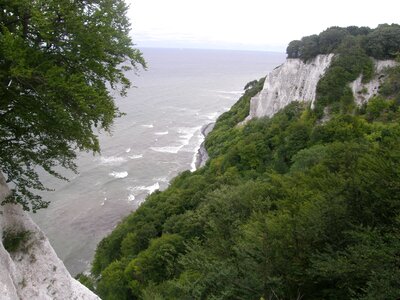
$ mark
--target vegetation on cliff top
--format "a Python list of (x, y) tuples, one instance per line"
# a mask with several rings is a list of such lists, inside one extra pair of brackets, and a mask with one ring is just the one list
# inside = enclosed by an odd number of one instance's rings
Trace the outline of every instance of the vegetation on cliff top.
[[(339, 109), (324, 123), (320, 122), (318, 111), (310, 110), (305, 104), (293, 102), (271, 118), (252, 120), (242, 126), (236, 125), (248, 115), (250, 98), (262, 89), (262, 80), (249, 84), (244, 95), (230, 110), (219, 118), (214, 129), (207, 138), (205, 143), (211, 157), (205, 167), (193, 172), (184, 172), (173, 180), (167, 190), (150, 195), (137, 211), (125, 218), (114, 231), (99, 244), (92, 269), (97, 293), (104, 299), (373, 299), (396, 299), (400, 293), (400, 172), (398, 167), (400, 163), (400, 67), (390, 69), (379, 94), (362, 107)], [(359, 55), (359, 43), (348, 48), (349, 54), (343, 55), (355, 70), (353, 75), (342, 74), (347, 82), (357, 73), (369, 70), (368, 56)], [(341, 84), (337, 90), (327, 86), (325, 95), (329, 104), (342, 103)], [(334, 66), (335, 77), (340, 75), (338, 69), (345, 61), (338, 60)]]

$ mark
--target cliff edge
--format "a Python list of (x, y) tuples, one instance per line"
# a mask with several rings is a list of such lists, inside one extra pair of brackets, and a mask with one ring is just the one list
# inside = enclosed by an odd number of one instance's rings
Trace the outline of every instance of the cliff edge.
[[(63, 263), (57, 256), (54, 250), (51, 246), (47, 238), (20, 205), (7, 204), (0, 207), (0, 283), (0, 296), (1, 300), (32, 299), (38, 299), (42, 300), (49, 299), (86, 299), (88, 300), (101, 299), (93, 293), (70, 275)], [(0, 202), (9, 193), (9, 189), (6, 184), (3, 176), (0, 173)]]

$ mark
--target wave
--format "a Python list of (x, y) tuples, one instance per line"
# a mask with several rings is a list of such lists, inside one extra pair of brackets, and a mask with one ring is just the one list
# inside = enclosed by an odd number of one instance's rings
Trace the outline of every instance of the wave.
[(244, 91), (216, 91), (217, 93), (224, 94), (236, 95), (240, 95), (244, 93)]
[(197, 149), (194, 154), (192, 160), (190, 167), (191, 167), (190, 171), (193, 172), (197, 170), (196, 165), (198, 153), (197, 154), (198, 150)]
[(130, 201), (130, 202), (135, 200), (135, 195), (131, 194), (128, 196), (128, 201)]
[(198, 132), (201, 128), (201, 126), (197, 126), (199, 127), (186, 127), (178, 128), (178, 134), (180, 134), (179, 137), (182, 143), (182, 146), (184, 146), (188, 145), (190, 141), (193, 137), (195, 134), (197, 130)]
[(219, 114), (218, 112), (214, 112), (212, 113), (211, 113), (206, 116), (209, 120), (214, 120), (214, 122), (217, 118)]
[(156, 147), (150, 147), (150, 149), (156, 152), (167, 153), (171, 153), (175, 154), (179, 152), (179, 150), (185, 145), (180, 145), (182, 146), (174, 146)]
[(143, 154), (138, 154), (140, 155), (131, 155), (127, 157), (130, 159), (139, 159), (143, 157)]
[[(161, 188), (160, 187), (159, 182), (156, 182), (156, 183), (150, 186), (142, 186), (130, 187), (127, 189), (134, 193), (140, 191), (147, 191), (149, 195), (150, 194)], [(133, 196), (134, 196), (134, 194), (132, 194), (128, 197)]]
[(118, 172), (114, 171), (110, 173), (109, 174), (109, 175), (115, 178), (120, 179), (124, 178), (128, 176), (128, 172), (124, 171), (122, 172)]
[(111, 156), (105, 157), (107, 156), (101, 156), (100, 159), (100, 163), (104, 165), (117, 165), (121, 164), (126, 161), (126, 158), (117, 156)]
[(124, 151), (127, 153), (131, 152), (131, 148), (128, 148)]
[(167, 131), (163, 131), (165, 132), (155, 132), (155, 135), (168, 135), (169, 132)]
[(158, 178), (153, 178), (154, 181), (163, 182), (168, 182), (168, 178), (166, 177), (156, 177)]
[(154, 128), (154, 125), (152, 124), (143, 124), (140, 126), (147, 128)]

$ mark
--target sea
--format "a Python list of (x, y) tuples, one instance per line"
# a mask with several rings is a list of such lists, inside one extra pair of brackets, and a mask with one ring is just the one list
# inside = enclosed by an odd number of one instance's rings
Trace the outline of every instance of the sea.
[(122, 98), (115, 94), (117, 106), (126, 114), (116, 120), (110, 133), (98, 132), (102, 153), (95, 155), (84, 152), (78, 154), (77, 162), (79, 173), (63, 172), (69, 178), (68, 182), (58, 180), (46, 174), (41, 175), (42, 180), (46, 186), (55, 190), (41, 194), (45, 200), (51, 201), (50, 206), (31, 215), (34, 220), (46, 234), (56, 252), (72, 275), (89, 270), (98, 243), (126, 216), (139, 207), (150, 193), (167, 188), (170, 180), (181, 172), (188, 170), (194, 171), (196, 167), (196, 154), (204, 138), (201, 132), (203, 126), (216, 121), (217, 117), (230, 108), (240, 97), (247, 82), (263, 77), (275, 67), (283, 63), (286, 56), (282, 53), (247, 51), (189, 49), (163, 49), (141, 48), (148, 65), (147, 70), (130, 71), (126, 74), (133, 84), (126, 97)]

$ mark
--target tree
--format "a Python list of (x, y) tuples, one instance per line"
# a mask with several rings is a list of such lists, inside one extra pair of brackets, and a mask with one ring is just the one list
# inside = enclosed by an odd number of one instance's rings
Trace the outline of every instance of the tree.
[(396, 24), (390, 24), (392, 25), (385, 24), (381, 24), (368, 35), (365, 47), (368, 54), (369, 55), (377, 59), (394, 59), (400, 51), (400, 25)]
[(334, 52), (348, 33), (345, 28), (335, 27), (331, 27), (326, 30), (320, 33), (319, 36), (319, 40), (320, 52), (325, 54), (332, 53)]
[(302, 42), (299, 40), (294, 40), (290, 42), (286, 49), (287, 57), (290, 58), (299, 58), (301, 54), (300, 51), (301, 46), (302, 48)]
[(310, 35), (312, 36), (307, 36), (302, 38), (301, 41), (301, 45), (299, 49), (300, 57), (304, 62), (305, 62), (315, 57), (320, 53), (319, 46), (319, 36), (317, 35)]
[(129, 35), (130, 25), (126, 15), (127, 7), (123, 0), (26, 0), (16, 1), (4, 0), (0, 12), (0, 169), (11, 185), (13, 193), (4, 202), (21, 203), (24, 209), (36, 211), (49, 205), (31, 190), (47, 190), (41, 182), (37, 172), (40, 168), (60, 179), (65, 179), (54, 167), (61, 166), (76, 172), (76, 150), (99, 152), (99, 141), (93, 129), (109, 130), (115, 118), (121, 115), (110, 92), (110, 88), (116, 90), (123, 96), (131, 83), (122, 72), (146, 66), (141, 54), (137, 49), (132, 48), (133, 44)]

